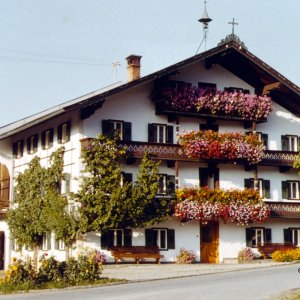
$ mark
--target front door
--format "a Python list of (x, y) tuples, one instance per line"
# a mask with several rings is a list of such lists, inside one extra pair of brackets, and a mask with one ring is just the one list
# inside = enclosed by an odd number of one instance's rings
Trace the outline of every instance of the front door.
[(219, 263), (219, 222), (217, 221), (209, 221), (205, 224), (200, 224), (200, 241), (201, 261), (203, 263)]

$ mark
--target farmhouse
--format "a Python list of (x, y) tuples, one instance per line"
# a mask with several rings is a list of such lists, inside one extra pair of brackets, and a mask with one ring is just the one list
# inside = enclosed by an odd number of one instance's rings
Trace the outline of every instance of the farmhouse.
[[(9, 206), (14, 196), (15, 181), (19, 173), (24, 171), (29, 163), (35, 156), (40, 156), (42, 164), (47, 165), (49, 155), (61, 145), (65, 146), (64, 163), (64, 180), (61, 185), (61, 193), (66, 194), (78, 191), (82, 167), (80, 156), (82, 147), (86, 147), (91, 139), (100, 134), (111, 135), (118, 129), (121, 142), (131, 152), (131, 158), (122, 163), (122, 170), (134, 183), (140, 161), (146, 151), (154, 160), (160, 160), (159, 171), (160, 175), (156, 201), (167, 201), (177, 196), (187, 205), (178, 207), (175, 215), (166, 222), (146, 228), (114, 228), (104, 234), (100, 232), (89, 232), (84, 241), (77, 241), (77, 246), (86, 246), (102, 250), (113, 261), (109, 248), (113, 246), (158, 246), (163, 261), (172, 263), (182, 247), (196, 252), (198, 261), (206, 263), (218, 263), (237, 257), (239, 251), (246, 246), (254, 248), (266, 242), (300, 244), (300, 188), (298, 170), (292, 167), (299, 151), (300, 107), (300, 88), (250, 52), (235, 34), (230, 34), (214, 48), (196, 55), (149, 75), (141, 77), (141, 56), (131, 55), (127, 57), (128, 81), (124, 83), (117, 83), (0, 128), (0, 203), (1, 209), (0, 232), (0, 266), (6, 268), (12, 256), (19, 256), (5, 219)], [(264, 203), (259, 207), (239, 202), (230, 194), (225, 205), (210, 203), (212, 190), (217, 191), (257, 190)], [(54, 234), (43, 236), (40, 254), (46, 252), (62, 259), (66, 258), (64, 241), (56, 241)], [(202, 205), (189, 201), (189, 195), (196, 187), (206, 191), (210, 196), (202, 195)], [(22, 249), (23, 255), (32, 254), (31, 249)], [(74, 246), (70, 254), (75, 255), (77, 250)], [(188, 209), (197, 209), (194, 216)]]

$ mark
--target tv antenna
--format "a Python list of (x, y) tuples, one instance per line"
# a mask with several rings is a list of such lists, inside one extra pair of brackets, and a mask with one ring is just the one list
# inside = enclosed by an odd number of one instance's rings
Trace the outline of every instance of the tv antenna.
[(114, 75), (114, 79), (116, 83), (117, 81), (117, 67), (122, 65), (120, 63), (119, 61), (115, 61), (114, 63), (113, 61)]

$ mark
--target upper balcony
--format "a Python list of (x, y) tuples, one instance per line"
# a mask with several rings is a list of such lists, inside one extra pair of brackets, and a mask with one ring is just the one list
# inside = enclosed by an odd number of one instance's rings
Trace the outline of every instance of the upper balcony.
[(214, 87), (193, 87), (189, 84), (184, 84), (178, 85), (168, 81), (166, 84), (155, 88), (152, 94), (152, 99), (156, 105), (156, 114), (165, 114), (174, 119), (177, 116), (183, 116), (197, 118), (216, 119), (241, 121), (246, 122), (265, 122), (272, 110), (272, 103), (270, 98), (266, 96), (251, 95), (241, 88), (237, 91), (232, 88), (224, 91), (219, 91)]

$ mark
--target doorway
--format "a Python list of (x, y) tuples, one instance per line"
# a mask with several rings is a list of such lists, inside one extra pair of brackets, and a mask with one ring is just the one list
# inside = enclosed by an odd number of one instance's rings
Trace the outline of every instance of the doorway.
[(219, 263), (219, 221), (208, 221), (208, 222), (204, 224), (204, 223), (200, 224), (200, 244), (201, 262), (204, 263)]

